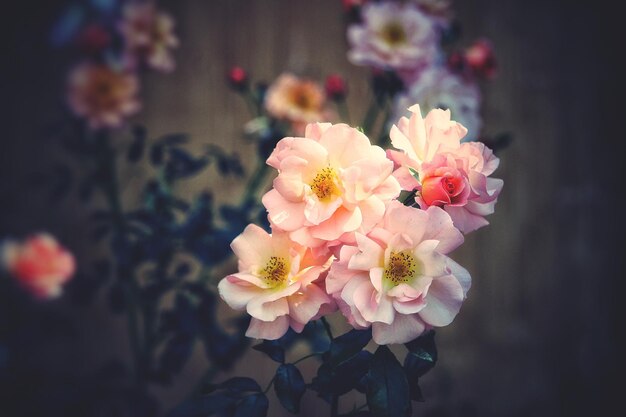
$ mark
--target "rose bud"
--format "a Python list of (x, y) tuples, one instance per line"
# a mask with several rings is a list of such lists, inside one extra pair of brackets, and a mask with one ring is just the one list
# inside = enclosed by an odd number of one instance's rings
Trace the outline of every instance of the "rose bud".
[(487, 40), (482, 39), (477, 41), (465, 51), (465, 59), (469, 67), (475, 75), (487, 79), (491, 79), (496, 75), (497, 64), (491, 43)]
[(238, 66), (233, 66), (230, 70), (227, 77), (230, 85), (234, 90), (241, 92), (247, 90), (249, 81), (247, 72), (242, 68)]
[(345, 80), (341, 76), (336, 74), (333, 74), (326, 77), (325, 88), (327, 96), (333, 100), (338, 101), (344, 100), (347, 94), (347, 86)]
[(93, 24), (86, 27), (79, 35), (76, 42), (81, 51), (87, 54), (97, 54), (109, 46), (111, 42), (111, 36), (101, 25)]
[(22, 243), (12, 242), (5, 243), (1, 249), (0, 256), (4, 268), (16, 279), (18, 283), (35, 297), (41, 299), (51, 299), (59, 296), (62, 291), (62, 285), (70, 279), (75, 271), (75, 261), (73, 255), (59, 244), (53, 237), (47, 234), (39, 234), (29, 238)]

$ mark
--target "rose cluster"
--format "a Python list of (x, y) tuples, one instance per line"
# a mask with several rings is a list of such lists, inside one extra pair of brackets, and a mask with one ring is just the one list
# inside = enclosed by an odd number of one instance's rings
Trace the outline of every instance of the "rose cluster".
[(448, 325), (458, 312), (470, 286), (470, 274), (447, 255), (464, 242), (463, 234), (488, 224), (484, 217), (492, 212), (502, 186), (502, 180), (488, 178), (500, 162), (486, 146), (477, 142), (461, 142), (468, 130), (452, 119), (449, 110), (434, 109), (423, 119), (418, 105), (414, 105), (409, 118), (403, 117), (391, 129), (390, 136), (395, 149), (386, 151), (375, 145), (359, 130), (343, 124), (313, 123), (306, 126), (304, 137), (286, 137), (279, 141), (266, 163), (278, 171), (271, 190), (262, 197), (272, 229), (271, 235), (258, 226), (250, 225), (230, 244), (238, 259), (238, 272), (225, 277), (218, 286), (221, 297), (234, 309), (246, 311), (253, 317), (246, 335), (257, 338), (278, 339), (290, 329), (300, 332), (309, 321), (339, 310), (353, 327), (359, 329), (372, 328), (374, 341), (379, 344), (406, 343), (430, 328)]
[(136, 1), (126, 0), (118, 2), (111, 2), (111, 8), (102, 6), (93, 13), (84, 13), (80, 16), (95, 16), (92, 22), (88, 22), (71, 31), (63, 30), (71, 33), (71, 41), (79, 52), (80, 60), (69, 73), (67, 84), (67, 100), (69, 108), (77, 118), (85, 120), (90, 129), (113, 129), (121, 127), (125, 119), (136, 114), (142, 108), (138, 97), (141, 71), (150, 70), (167, 73), (174, 69), (175, 64), (172, 52), (180, 43), (174, 32), (174, 20), (169, 14), (158, 9), (154, 0), (144, 0)]

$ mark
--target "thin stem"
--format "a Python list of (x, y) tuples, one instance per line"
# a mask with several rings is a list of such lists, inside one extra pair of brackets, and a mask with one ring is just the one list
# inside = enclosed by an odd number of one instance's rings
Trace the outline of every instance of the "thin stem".
[(333, 395), (331, 401), (331, 406), (330, 417), (336, 417), (338, 416), (339, 396), (337, 395)]
[(380, 132), (377, 138), (377, 144), (382, 147), (386, 147), (387, 145), (388, 134), (386, 130), (387, 124), (391, 114), (391, 100), (386, 98), (384, 105), (384, 115), (383, 119), (381, 123)]
[(362, 126), (361, 126), (366, 135), (369, 135), (374, 124), (377, 118), (378, 114), (379, 107), (377, 102), (376, 97), (372, 97), (372, 99), (363, 121)]
[(325, 317), (323, 317), (320, 319), (330, 340), (331, 342), (334, 340), (330, 326), (328, 322)]
[(241, 200), (241, 205), (245, 205), (253, 201), (259, 188), (266, 176), (268, 171), (269, 166), (263, 160), (259, 160), (257, 166), (255, 170), (250, 177)]
[[(109, 135), (97, 138), (99, 139), (98, 147), (100, 148), (98, 153), (102, 158), (104, 177), (106, 182), (102, 184), (102, 188), (113, 216), (115, 229), (115, 233), (122, 242), (126, 242), (126, 235), (127, 227), (125, 220), (120, 196), (118, 179), (117, 175), (116, 158), (115, 152), (108, 143)], [(118, 279), (122, 281), (125, 285), (125, 295), (127, 307), (127, 316), (129, 336), (133, 358), (135, 375), (137, 383), (141, 385), (143, 380), (142, 375), (142, 360), (141, 362), (142, 351), (139, 330), (139, 311), (136, 301), (138, 295), (132, 269), (125, 265), (117, 271), (119, 274)]]
[(275, 380), (276, 376), (274, 376), (269, 382), (265, 389), (264, 388), (263, 394), (266, 394), (269, 390), (273, 384)]
[(292, 363), (295, 365), (303, 361), (312, 357), (319, 356), (323, 355), (323, 352), (314, 352), (299, 359)]
[(341, 99), (336, 101), (336, 104), (340, 117), (345, 123), (350, 124), (350, 116), (346, 100), (345, 99)]

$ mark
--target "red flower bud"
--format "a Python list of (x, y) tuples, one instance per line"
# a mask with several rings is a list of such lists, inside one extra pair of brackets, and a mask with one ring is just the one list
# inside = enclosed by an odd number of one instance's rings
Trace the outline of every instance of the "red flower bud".
[(491, 43), (487, 40), (482, 39), (477, 41), (465, 51), (465, 59), (472, 72), (477, 76), (488, 79), (492, 79), (496, 75), (497, 64)]
[(337, 74), (333, 74), (326, 77), (325, 87), (326, 93), (331, 99), (336, 100), (342, 100), (346, 98), (347, 92), (347, 86), (344, 78)]
[(235, 66), (230, 69), (227, 76), (230, 86), (236, 90), (241, 91), (247, 89), (248, 85), (248, 75), (246, 71), (242, 68), (238, 66)]

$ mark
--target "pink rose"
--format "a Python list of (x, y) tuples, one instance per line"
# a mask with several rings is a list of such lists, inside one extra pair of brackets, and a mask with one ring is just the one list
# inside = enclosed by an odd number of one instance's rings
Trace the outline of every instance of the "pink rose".
[(24, 243), (9, 242), (4, 244), (2, 248), (2, 259), (5, 268), (17, 279), (18, 283), (38, 298), (45, 299), (55, 298), (61, 294), (63, 285), (71, 278), (75, 271), (75, 261), (73, 255), (59, 244), (53, 237), (47, 234), (39, 234), (28, 238)]
[(449, 111), (433, 110), (422, 120), (418, 105), (409, 108), (413, 113), (410, 119), (401, 118), (397, 126), (392, 126), (391, 139), (393, 146), (402, 152), (390, 151), (389, 155), (394, 160), (396, 169), (394, 173), (403, 188), (409, 191), (417, 191), (416, 201), (423, 210), (433, 205), (441, 207), (450, 215), (456, 227), (464, 233), (468, 233), (488, 224), (484, 216), (493, 213), (496, 201), (503, 185), (502, 179), (488, 178), (498, 166), (499, 160), (484, 144), (477, 142), (460, 142), (467, 131), (463, 126), (451, 120)]
[(355, 246), (345, 245), (341, 248), (338, 261), (332, 263), (326, 282), (327, 291), (335, 298), (342, 313), (355, 328), (372, 328), (374, 341), (378, 344), (405, 343), (417, 337), (428, 328), (448, 325), (457, 314), (470, 286), (470, 275), (466, 270), (446, 256), (463, 242), (463, 236), (453, 225), (449, 215), (437, 207), (421, 210), (404, 206), (395, 200), (388, 205), (384, 220), (367, 235), (357, 234)]
[(307, 247), (318, 248), (352, 239), (355, 231), (366, 233), (382, 218), (385, 208), (385, 203), (397, 197), (401, 188), (392, 174), (393, 164), (379, 146), (372, 146), (368, 138), (357, 130), (346, 125), (312, 124), (307, 127), (304, 138), (283, 138), (266, 162), (280, 171), (273, 184), (274, 188), (264, 195), (262, 201), (268, 211), (269, 218), (274, 227), (289, 232), (291, 239)]
[(250, 225), (230, 244), (239, 260), (238, 266), (239, 272), (228, 276), (220, 281), (218, 288), (221, 298), (234, 310), (245, 310), (253, 317), (246, 335), (250, 337), (274, 340), (284, 335), (290, 327), (299, 333), (309, 321), (314, 320), (335, 309), (335, 304), (323, 289), (323, 279), (328, 267), (328, 257), (315, 258), (310, 250), (290, 240), (286, 233), (277, 231), (270, 235), (256, 225)]

